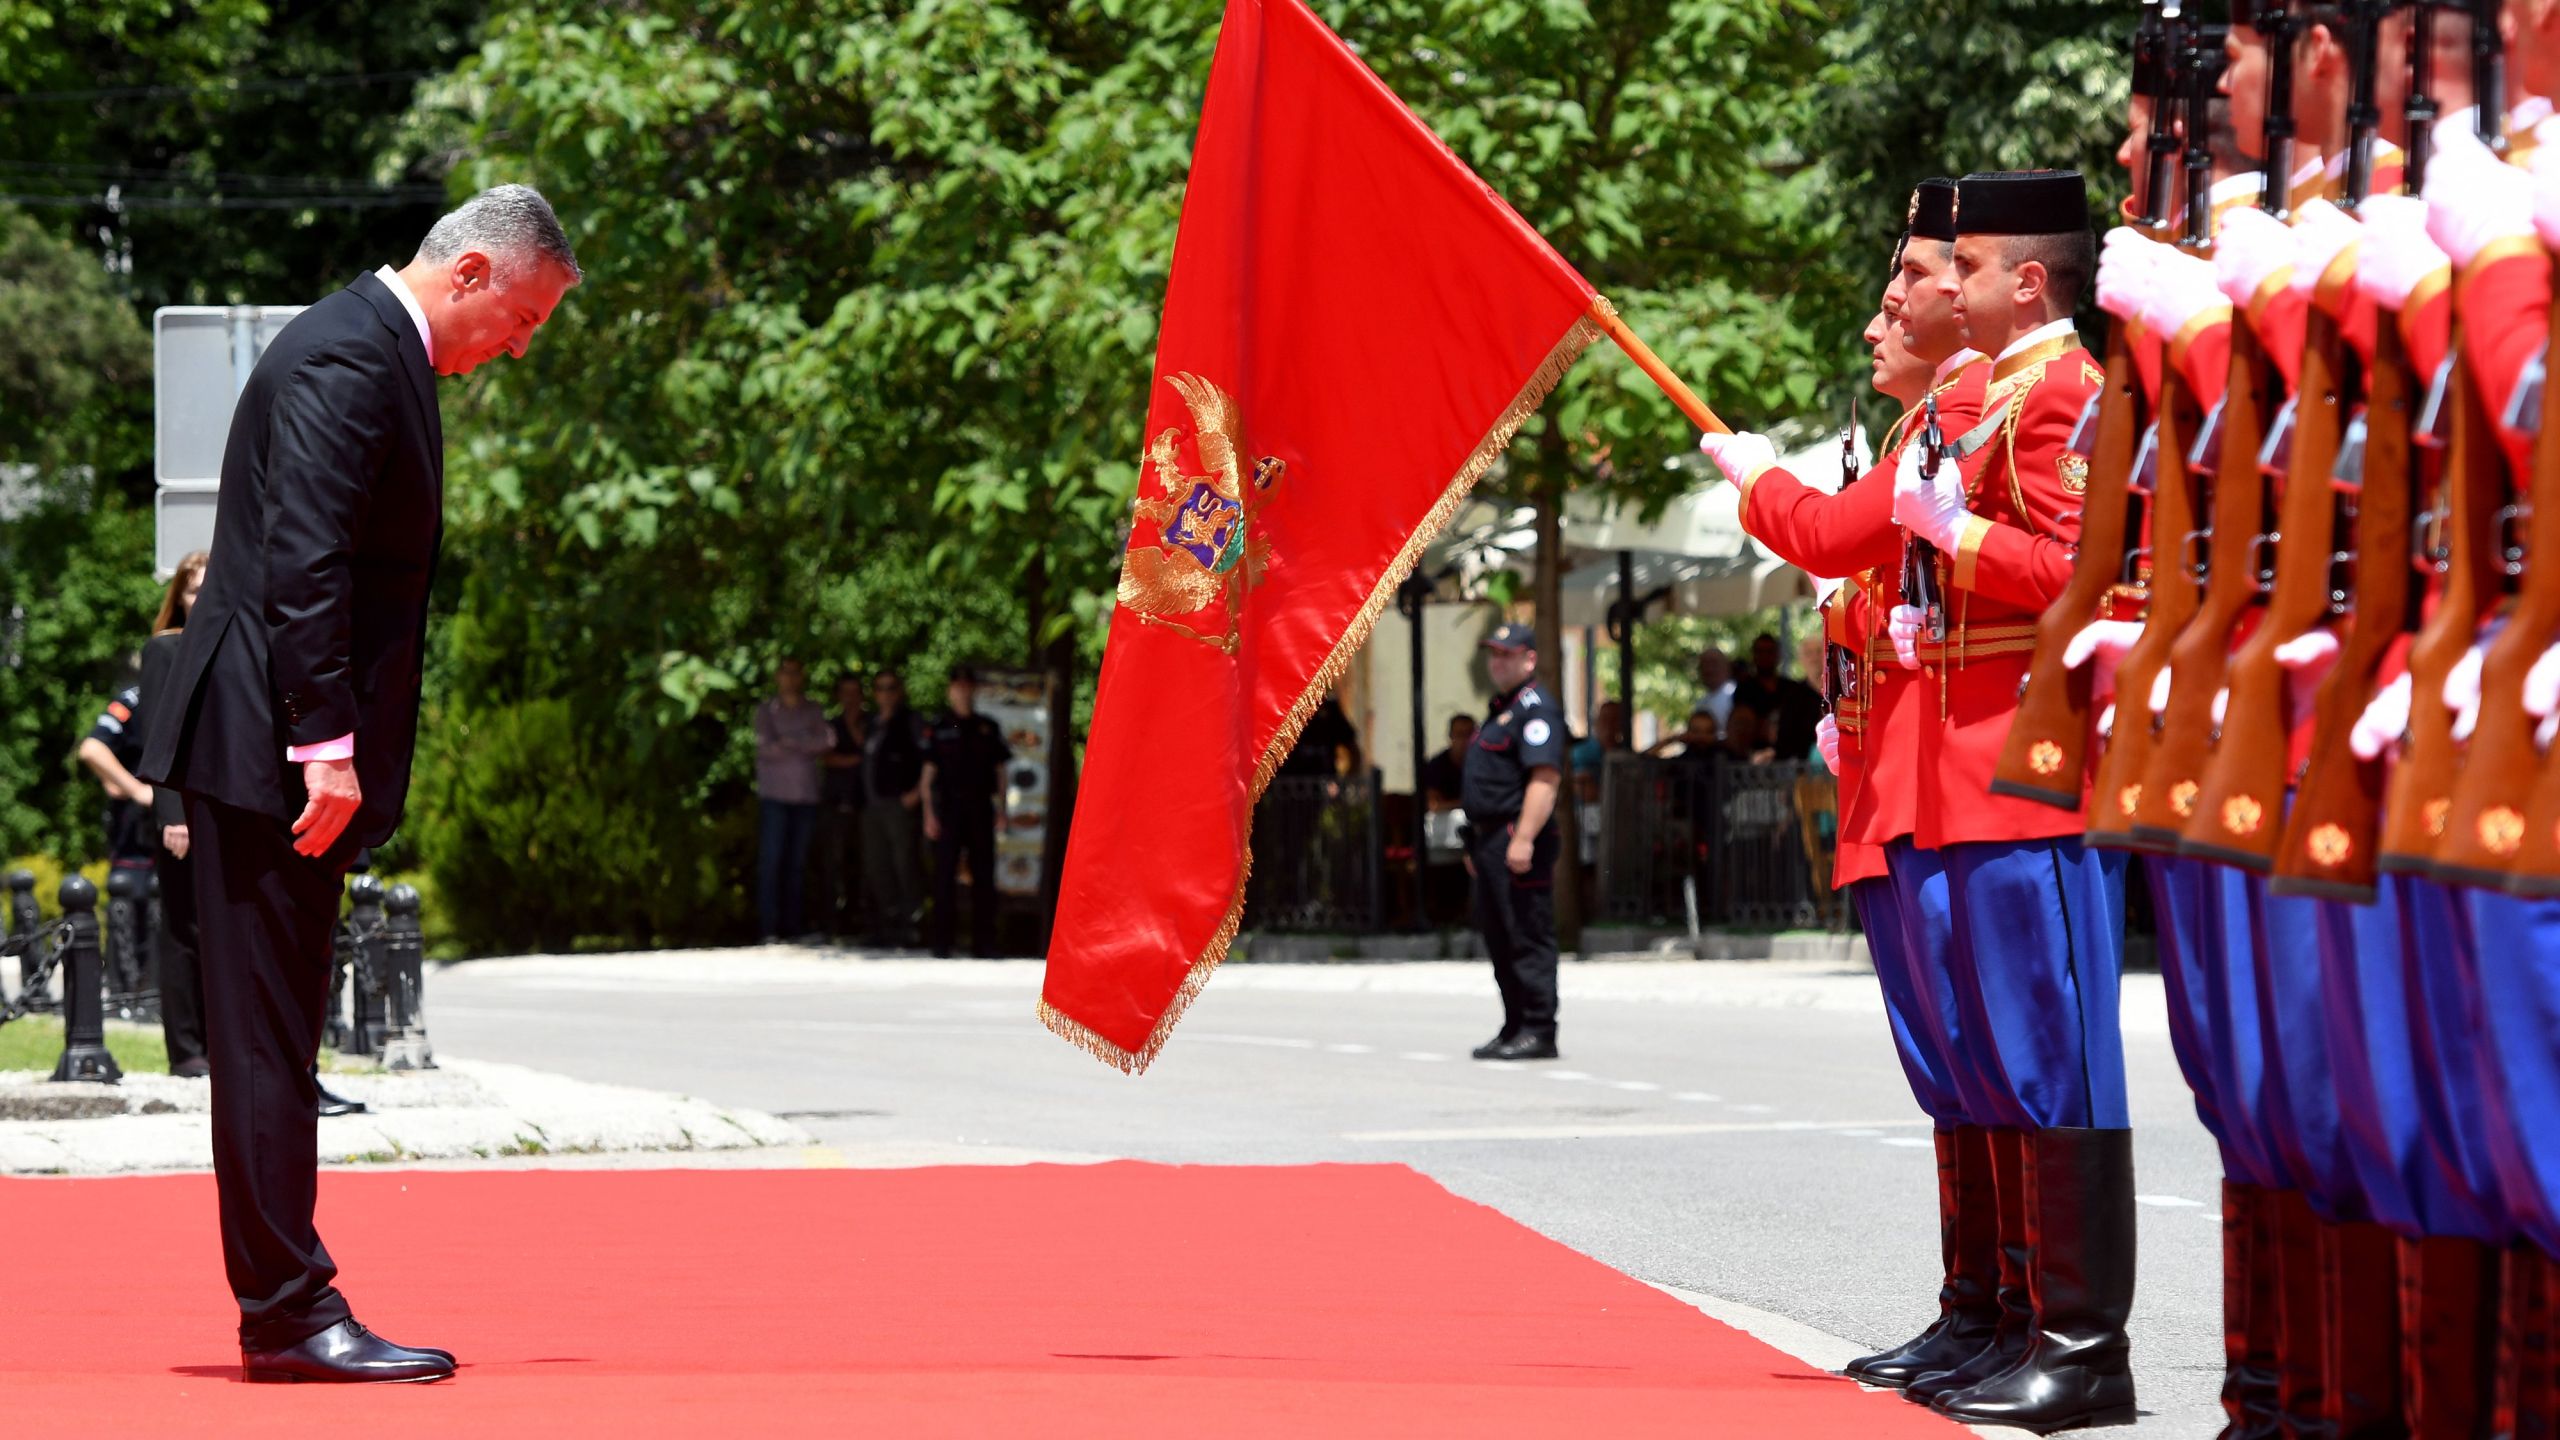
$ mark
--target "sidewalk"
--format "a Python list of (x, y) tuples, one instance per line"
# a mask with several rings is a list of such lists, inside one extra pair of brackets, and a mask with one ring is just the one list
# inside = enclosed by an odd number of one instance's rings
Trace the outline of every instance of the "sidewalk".
[[(437, 1070), (384, 1073), (330, 1073), (329, 1087), (370, 1107), (371, 1113), (320, 1120), (319, 1157), (326, 1165), (644, 1152), (734, 1152), (766, 1147), (809, 1147), (816, 1142), (802, 1128), (757, 1111), (719, 1107), (691, 1097), (583, 1081), (514, 1065), (447, 1058)], [(209, 1084), (154, 1074), (131, 1074), (119, 1085), (49, 1083), (41, 1072), (0, 1072), (0, 1175), (99, 1175), (210, 1168)]]

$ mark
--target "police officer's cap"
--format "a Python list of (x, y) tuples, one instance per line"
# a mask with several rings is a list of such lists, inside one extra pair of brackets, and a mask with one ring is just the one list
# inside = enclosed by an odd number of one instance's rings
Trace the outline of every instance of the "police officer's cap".
[(2074, 169), (2006, 172), (1976, 172), (1959, 181), (1956, 220), (1961, 235), (2029, 236), (2066, 234), (2087, 229), (2089, 223), (2085, 179)]
[(1956, 222), (1958, 189), (1957, 181), (1944, 178), (1932, 178), (1921, 181), (1912, 191), (1907, 218), (1909, 235), (1913, 238), (1950, 242), (1957, 238)]
[(1482, 643), (1482, 648), (1507, 650), (1526, 651), (1535, 649), (1535, 638), (1533, 629), (1530, 625), (1514, 622), (1498, 626)]

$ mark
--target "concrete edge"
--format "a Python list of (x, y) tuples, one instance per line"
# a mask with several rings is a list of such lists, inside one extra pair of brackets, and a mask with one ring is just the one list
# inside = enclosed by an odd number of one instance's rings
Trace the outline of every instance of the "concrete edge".
[[(1784, 1316), (1720, 1297), (1652, 1281), (1641, 1282), (1820, 1371), (1836, 1374), (1851, 1360), (1867, 1352), (1867, 1347)], [(1963, 1426), (1959, 1427), (1987, 1440), (2013, 1440), (2023, 1432), (2007, 1427)], [(1869, 1392), (1880, 1392), (1881, 1387), (1861, 1386)]]

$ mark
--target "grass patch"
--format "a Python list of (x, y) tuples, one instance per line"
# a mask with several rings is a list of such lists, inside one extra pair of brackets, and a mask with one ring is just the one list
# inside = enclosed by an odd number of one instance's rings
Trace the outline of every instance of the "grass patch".
[[(55, 1015), (27, 1016), (0, 1026), (0, 1071), (31, 1070), (50, 1073), (63, 1051), (65, 1027), (62, 1018)], [(164, 1033), (157, 1025), (136, 1025), (111, 1021), (104, 1026), (107, 1048), (121, 1069), (130, 1073), (167, 1073), (168, 1063)]]

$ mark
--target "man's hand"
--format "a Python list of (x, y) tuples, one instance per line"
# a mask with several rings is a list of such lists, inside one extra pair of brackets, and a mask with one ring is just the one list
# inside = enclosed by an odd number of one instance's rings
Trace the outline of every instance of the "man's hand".
[(1953, 550), (1967, 514), (1964, 480), (1954, 459), (1943, 458), (1934, 473), (1926, 473), (1918, 445), (1905, 445), (1895, 474), (1894, 519), (1917, 537), (1943, 550)]
[(930, 808), (926, 808), (923, 818), (923, 829), (925, 837), (928, 841), (938, 841), (942, 835), (942, 828), (937, 817)]
[(922, 801), (922, 788), (920, 786), (907, 792), (900, 797), (900, 802), (903, 807), (912, 810), (920, 808)]
[(2368, 761), (2380, 758), (2388, 747), (2407, 732), (2412, 707), (2413, 681), (2405, 670), (2378, 691), (2350, 732), (2351, 749), (2359, 759)]
[(1776, 453), (1771, 442), (1761, 435), (1749, 432), (1738, 432), (1729, 434), (1707, 434), (1702, 437), (1699, 447), (1718, 467), (1728, 481), (1737, 485), (1775, 463)]
[(1534, 836), (1516, 830), (1506, 849), (1506, 865), (1512, 873), (1526, 875), (1532, 866), (1534, 854)]
[(1832, 714), (1826, 713), (1817, 721), (1816, 734), (1817, 747), (1827, 769), (1836, 775), (1839, 771), (1839, 734), (1835, 718)]
[(303, 773), (309, 803), (292, 827), (296, 852), (313, 859), (322, 856), (341, 836), (361, 805), (361, 791), (352, 760), (313, 760), (304, 762)]
[(1888, 633), (1895, 651), (1898, 664), (1907, 671), (1920, 668), (1918, 649), (1919, 637), (1926, 623), (1926, 614), (1917, 607), (1897, 603), (1888, 615)]
[(2399, 312), (2421, 280), (2438, 270), (2450, 267), (2450, 259), (2426, 233), (2426, 203), (2414, 197), (2393, 194), (2370, 197), (2360, 209), (2366, 233), (2357, 258), (2356, 278), (2357, 290), (2383, 308)]
[(2095, 668), (2092, 673), (2092, 699), (2102, 705), (2113, 699), (2116, 691), (2116, 673), (2123, 658), (2143, 633), (2143, 623), (2130, 621), (2098, 620), (2087, 625), (2067, 644), (2063, 659), (2066, 669), (2076, 669), (2095, 660)]
[(163, 826), (162, 845), (173, 858), (184, 859), (188, 852), (190, 841), (189, 828), (185, 825)]
[(2138, 320), (2146, 307), (2150, 291), (2150, 279), (2159, 254), (2169, 248), (2126, 226), (2117, 226), (2105, 235), (2095, 276), (2096, 299), (2101, 309), (2120, 319)]

